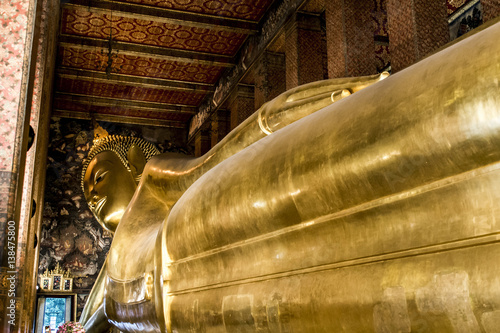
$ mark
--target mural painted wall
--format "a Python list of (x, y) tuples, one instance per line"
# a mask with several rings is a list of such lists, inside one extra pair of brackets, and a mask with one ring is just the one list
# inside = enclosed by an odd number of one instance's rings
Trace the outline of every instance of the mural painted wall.
[[(43, 273), (46, 269), (53, 270), (58, 262), (64, 270), (70, 269), (75, 277), (73, 289), (78, 293), (78, 316), (81, 312), (87, 296), (91, 289), (103, 264), (112, 241), (112, 234), (103, 230), (89, 210), (80, 186), (82, 161), (86, 158), (93, 136), (93, 132), (90, 121), (53, 118), (51, 123), (47, 170), (45, 197), (41, 235), (39, 235), (40, 245), (39, 273)], [(169, 151), (189, 153), (182, 148), (186, 135), (184, 131), (176, 133), (160, 128), (126, 125), (121, 125), (99, 122), (110, 134), (137, 136), (155, 143), (162, 152)]]
[(469, 31), (477, 27), (483, 23), (483, 18), (481, 2), (476, 0), (472, 0), (470, 1), (465, 1), (463, 5), (450, 14), (449, 18), (449, 22), (450, 40), (453, 40), (463, 35)]
[(375, 52), (377, 71), (380, 72), (387, 69), (390, 64), (389, 41), (388, 25), (387, 16), (387, 0), (374, 0), (374, 8), (372, 12), (372, 18), (374, 29), (375, 48)]
[(447, 9), (448, 15), (451, 15), (458, 10), (463, 6), (468, 3), (472, 1), (473, 0), (447, 0)]

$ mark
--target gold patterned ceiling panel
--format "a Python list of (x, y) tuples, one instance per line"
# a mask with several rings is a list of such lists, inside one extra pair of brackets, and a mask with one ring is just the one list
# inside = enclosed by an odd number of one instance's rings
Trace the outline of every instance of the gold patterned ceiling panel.
[(243, 34), (224, 30), (210, 29), (151, 21), (108, 14), (91, 12), (80, 9), (67, 8), (63, 10), (62, 23), (62, 34), (74, 35), (108, 40), (111, 38), (116, 41), (164, 47), (225, 55), (234, 55), (247, 36)]
[(56, 82), (57, 91), (64, 93), (80, 95), (123, 99), (139, 101), (144, 101), (177, 105), (186, 105), (195, 106), (199, 104), (206, 93), (193, 91), (177, 91), (168, 89), (164, 89), (145, 86), (138, 86), (123, 84), (112, 83), (83, 79), (68, 78), (59, 76)]
[[(214, 84), (220, 76), (223, 68), (215, 66), (196, 63), (192, 63), (173, 61), (152, 57), (144, 57), (133, 55), (129, 55), (118, 52), (113, 57), (113, 72), (128, 75), (183, 81)], [(106, 50), (94, 48), (95, 49), (87, 49), (76, 47), (69, 47), (63, 46), (59, 48), (59, 57), (62, 59), (61, 66), (90, 70), (94, 70), (104, 72), (107, 65), (108, 56)]]
[(204, 14), (243, 19), (247, 20), (258, 21), (272, 2), (271, 0), (133, 0), (123, 1), (122, 2), (134, 3), (178, 10)]

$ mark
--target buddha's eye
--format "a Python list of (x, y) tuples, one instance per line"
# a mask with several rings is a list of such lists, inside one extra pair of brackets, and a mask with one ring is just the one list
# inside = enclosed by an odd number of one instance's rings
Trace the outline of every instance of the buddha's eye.
[(105, 175), (109, 172), (107, 171), (105, 171), (97, 175), (96, 176), (94, 182), (94, 184), (97, 184), (103, 180)]

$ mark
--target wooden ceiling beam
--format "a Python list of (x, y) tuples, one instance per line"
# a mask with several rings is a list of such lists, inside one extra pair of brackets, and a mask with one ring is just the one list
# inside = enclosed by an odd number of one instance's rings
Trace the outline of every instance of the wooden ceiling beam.
[(173, 80), (145, 77), (115, 73), (107, 74), (103, 72), (93, 70), (79, 69), (61, 66), (57, 68), (56, 75), (77, 79), (89, 79), (97, 81), (95, 82), (122, 83), (137, 86), (145, 87), (145, 86), (158, 89), (163, 89), (167, 88), (172, 90), (214, 92), (213, 85), (202, 83), (178, 81)]
[(250, 38), (245, 41), (240, 49), (242, 50), (235, 61), (236, 65), (221, 76), (215, 86), (215, 94), (207, 96), (200, 106), (198, 112), (191, 120), (188, 135), (188, 144), (191, 142), (204, 123), (209, 120), (211, 115), (218, 110), (231, 95), (244, 76), (266, 49), (282, 32), (286, 23), (307, 0), (288, 0), (286, 1), (275, 1), (261, 20), (261, 28), (255, 38)]
[(96, 106), (113, 107), (130, 108), (145, 111), (165, 112), (194, 115), (198, 109), (193, 106), (183, 106), (160, 103), (137, 101), (133, 101), (125, 99), (112, 98), (98, 97), (85, 95), (66, 93), (56, 92), (54, 96), (55, 101), (59, 100), (63, 101), (83, 104), (89, 107)]
[[(120, 52), (120, 54), (143, 57), (155, 58), (170, 61), (183, 62), (222, 67), (232, 67), (234, 63), (234, 58), (230, 56), (218, 55), (200, 52), (145, 45), (116, 41), (112, 41), (112, 50)], [(69, 47), (98, 48), (107, 51), (109, 48), (109, 41), (102, 39), (64, 34), (59, 35), (59, 45)]]
[(249, 35), (257, 33), (258, 29), (258, 23), (251, 21), (234, 18), (223, 17), (176, 10), (165, 8), (129, 3), (106, 0), (73, 0), (64, 6), (71, 8), (77, 8), (81, 7), (85, 10), (99, 14), (108, 14), (112, 11), (113, 15), (124, 17), (171, 24), (196, 27), (205, 29), (230, 31)]
[[(145, 118), (137, 117), (128, 117), (120, 115), (96, 114), (94, 112), (93, 117), (98, 121), (103, 121), (115, 123), (152, 126), (172, 128), (182, 129), (186, 129), (186, 125), (184, 122), (163, 120)], [(52, 112), (52, 117), (75, 119), (91, 120), (89, 113), (85, 112), (77, 111), (70, 111), (66, 110), (54, 109)]]

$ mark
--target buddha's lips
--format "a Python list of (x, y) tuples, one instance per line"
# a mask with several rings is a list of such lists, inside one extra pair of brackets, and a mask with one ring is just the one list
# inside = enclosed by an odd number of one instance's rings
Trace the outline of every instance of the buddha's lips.
[(97, 201), (95, 208), (95, 210), (94, 210), (96, 215), (100, 215), (99, 214), (107, 199), (107, 196), (104, 197)]

